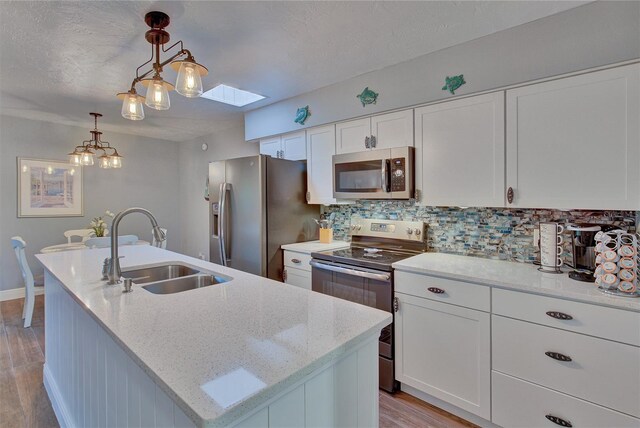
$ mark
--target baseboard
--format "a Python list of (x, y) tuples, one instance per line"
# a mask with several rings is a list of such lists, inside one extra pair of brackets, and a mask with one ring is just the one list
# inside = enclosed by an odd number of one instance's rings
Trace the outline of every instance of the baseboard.
[(43, 372), (43, 379), (45, 388), (58, 422), (61, 428), (73, 427), (73, 425), (56, 382), (48, 368), (47, 364), (45, 362)]
[(450, 413), (484, 428), (500, 428), (500, 427), (487, 420), (467, 411), (421, 391), (405, 384), (401, 384), (401, 391), (413, 396), (432, 405), (444, 410)]
[[(13, 288), (15, 289), (4, 290), (0, 291), (0, 301), (4, 301), (18, 299), (25, 297), (25, 287)], [(35, 287), (35, 295), (39, 295), (44, 294), (44, 287)]]

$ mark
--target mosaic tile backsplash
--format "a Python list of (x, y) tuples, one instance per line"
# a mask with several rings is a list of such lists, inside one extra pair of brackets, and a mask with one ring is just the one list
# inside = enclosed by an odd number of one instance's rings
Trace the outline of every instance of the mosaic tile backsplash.
[[(370, 219), (393, 219), (409, 221), (424, 221), (427, 225), (427, 239), (429, 251), (532, 263), (539, 259), (539, 252), (533, 240), (534, 230), (540, 221), (553, 221), (561, 223), (585, 222), (617, 225), (631, 232), (635, 232), (638, 211), (568, 211), (541, 209), (473, 208), (443, 207), (429, 207), (419, 206), (411, 201), (361, 201), (351, 205), (334, 205), (322, 207), (326, 214), (335, 213), (334, 228), (334, 239), (349, 241), (349, 228), (351, 216)], [(563, 256), (567, 262), (571, 263), (571, 237), (570, 232), (565, 231), (565, 251)]]

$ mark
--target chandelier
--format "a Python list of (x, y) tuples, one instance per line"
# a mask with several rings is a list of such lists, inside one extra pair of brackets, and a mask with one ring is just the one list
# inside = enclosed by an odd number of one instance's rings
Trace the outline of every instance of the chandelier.
[(105, 141), (101, 141), (102, 132), (97, 129), (97, 120), (103, 114), (91, 112), (90, 115), (94, 117), (94, 130), (90, 131), (92, 136), (90, 140), (83, 141), (82, 145), (77, 146), (74, 151), (68, 154), (70, 163), (76, 166), (89, 166), (94, 165), (96, 154), (103, 153), (98, 158), (98, 163), (101, 168), (122, 168), (122, 158), (114, 147), (111, 147), (109, 143)]
[[(203, 90), (201, 77), (208, 74), (207, 68), (197, 63), (189, 50), (185, 49), (181, 40), (165, 49), (165, 45), (170, 39), (169, 33), (164, 30), (170, 23), (170, 17), (163, 12), (153, 11), (145, 14), (145, 22), (151, 29), (145, 33), (145, 38), (152, 46), (151, 58), (136, 69), (136, 75), (133, 80), (129, 91), (117, 94), (118, 98), (123, 100), (121, 113), (124, 118), (132, 120), (143, 120), (144, 116), (143, 101), (148, 107), (158, 110), (167, 110), (170, 106), (169, 91), (173, 90), (188, 98), (198, 97), (202, 94)], [(178, 73), (175, 86), (162, 78), (161, 74), (167, 63)], [(160, 62), (160, 54), (169, 51), (179, 45), (179, 51), (164, 61)], [(146, 96), (143, 97), (137, 93), (135, 87), (137, 83), (141, 83), (146, 89)], [(152, 68), (140, 75), (140, 69), (152, 62)]]

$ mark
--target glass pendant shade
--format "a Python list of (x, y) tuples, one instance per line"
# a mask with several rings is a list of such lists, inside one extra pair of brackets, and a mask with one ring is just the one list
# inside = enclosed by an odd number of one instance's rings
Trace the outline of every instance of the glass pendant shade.
[(74, 150), (74, 152), (70, 153), (69, 154), (69, 163), (72, 165), (76, 166), (80, 166), (81, 164), (81, 154)]
[(81, 157), (80, 164), (84, 166), (90, 166), (94, 165), (94, 153), (87, 149), (85, 151), (81, 152)]
[(106, 155), (103, 155), (98, 158), (99, 162), (99, 167), (102, 168), (106, 169), (111, 168), (111, 166), (110, 157), (105, 154)]
[(160, 78), (153, 78), (148, 81), (147, 91), (146, 95), (145, 104), (149, 107), (158, 110), (166, 110), (170, 108), (170, 101), (168, 91), (164, 81)]
[(141, 120), (145, 118), (142, 102), (142, 97), (135, 93), (128, 92), (124, 94), (122, 108), (121, 113), (124, 118), (131, 120)]
[(202, 79), (195, 63), (186, 61), (182, 61), (178, 73), (176, 83), (176, 91), (183, 96), (191, 98), (200, 96), (203, 92)]
[(117, 151), (113, 151), (115, 152), (113, 154), (109, 156), (109, 161), (111, 169), (112, 168), (121, 168), (122, 166), (122, 156), (119, 155)]

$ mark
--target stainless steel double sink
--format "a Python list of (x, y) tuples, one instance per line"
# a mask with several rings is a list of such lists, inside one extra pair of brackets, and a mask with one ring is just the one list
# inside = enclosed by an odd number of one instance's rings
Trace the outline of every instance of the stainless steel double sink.
[(218, 273), (209, 271), (205, 269), (196, 268), (179, 262), (170, 262), (170, 263), (141, 268), (133, 268), (122, 272), (122, 277), (131, 279), (133, 284), (142, 285), (142, 288), (154, 294), (172, 294), (213, 285), (220, 284), (230, 281), (232, 278)]

